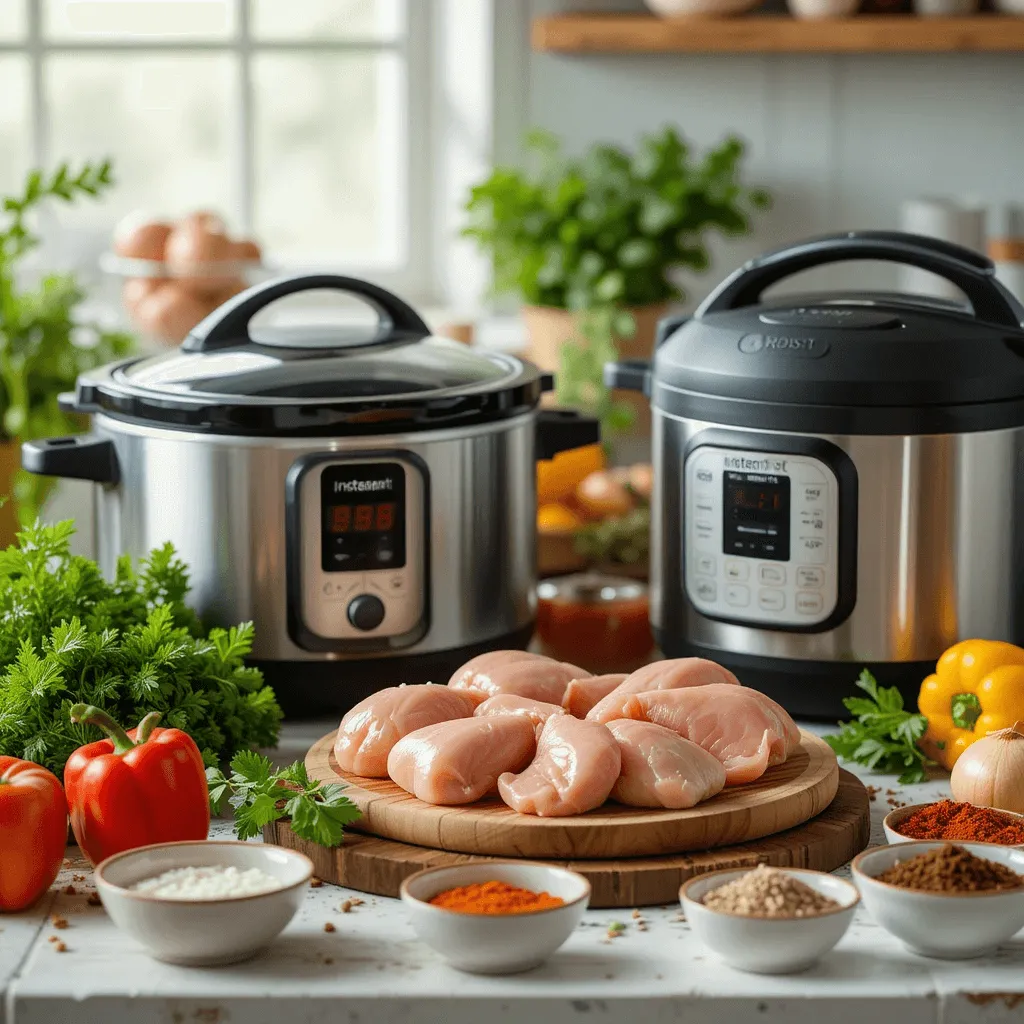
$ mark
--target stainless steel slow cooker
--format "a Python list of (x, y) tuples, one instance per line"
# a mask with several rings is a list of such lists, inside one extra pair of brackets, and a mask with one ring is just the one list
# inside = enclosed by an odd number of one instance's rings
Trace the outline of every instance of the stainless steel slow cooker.
[[(178, 351), (121, 361), (81, 377), (68, 406), (92, 415), (91, 434), (24, 444), (22, 465), (33, 472), (95, 481), (99, 563), (110, 574), (122, 552), (138, 557), (170, 540), (189, 567), (196, 610), (211, 625), (255, 621), (254, 656), (291, 714), (347, 706), (382, 684), (444, 678), (464, 660), (485, 649), (526, 646), (535, 614), (535, 458), (598, 440), (596, 420), (537, 406), (552, 380), (528, 362), (434, 337), (416, 312), (392, 294), (366, 282), (328, 274), (276, 280), (239, 294), (196, 327)], [(313, 289), (337, 289), (370, 304), (379, 318), (374, 327), (260, 331), (249, 323), (262, 308), (284, 296)]]
[[(714, 658), (800, 715), (835, 716), (863, 666), (885, 683), (900, 685), (910, 700), (944, 648), (971, 635), (1024, 643), (1024, 330), (1024, 309), (995, 278), (991, 262), (964, 248), (914, 236), (866, 231), (808, 241), (756, 258), (727, 279), (692, 316), (663, 322), (653, 364), (621, 363), (606, 367), (608, 384), (642, 390), (652, 398), (655, 483), (652, 513), (651, 621), (667, 656), (698, 655)], [(847, 260), (884, 260), (915, 266), (946, 278), (966, 295), (965, 305), (906, 295), (838, 293), (764, 299), (765, 290), (799, 271)]]

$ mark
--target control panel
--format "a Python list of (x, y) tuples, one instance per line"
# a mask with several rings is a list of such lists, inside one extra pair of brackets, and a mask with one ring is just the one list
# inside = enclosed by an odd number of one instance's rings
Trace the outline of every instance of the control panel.
[(684, 513), (685, 589), (694, 608), (710, 617), (762, 626), (810, 627), (825, 621), (834, 613), (838, 600), (839, 485), (835, 474), (828, 464), (810, 456), (703, 446), (692, 451), (685, 462), (683, 502)]
[(421, 472), (411, 461), (394, 457), (318, 462), (303, 474), (297, 491), (299, 505), (302, 621), (313, 634), (326, 639), (384, 639), (410, 633), (422, 621), (425, 604), (425, 487)]

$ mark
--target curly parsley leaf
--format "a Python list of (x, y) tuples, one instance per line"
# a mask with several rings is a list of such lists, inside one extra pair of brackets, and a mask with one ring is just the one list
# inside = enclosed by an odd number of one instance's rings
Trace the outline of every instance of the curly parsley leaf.
[(926, 716), (906, 711), (902, 694), (896, 687), (880, 687), (870, 672), (863, 670), (856, 685), (869, 696), (865, 697), (854, 696), (844, 699), (844, 705), (854, 716), (854, 720), (839, 724), (840, 733), (823, 737), (841, 759), (862, 765), (872, 771), (888, 774), (899, 774), (899, 783), (906, 784), (926, 781), (927, 767), (934, 764), (917, 745), (927, 728)]
[(302, 762), (296, 762), (276, 773), (269, 758), (248, 751), (239, 753), (232, 761), (230, 778), (214, 767), (206, 771), (213, 813), (219, 813), (226, 797), (234, 810), (237, 838), (246, 839), (259, 835), (266, 824), (288, 817), (293, 833), (325, 847), (335, 847), (344, 840), (343, 828), (360, 817), (362, 812), (342, 793), (346, 787), (340, 784), (327, 784), (311, 780)]

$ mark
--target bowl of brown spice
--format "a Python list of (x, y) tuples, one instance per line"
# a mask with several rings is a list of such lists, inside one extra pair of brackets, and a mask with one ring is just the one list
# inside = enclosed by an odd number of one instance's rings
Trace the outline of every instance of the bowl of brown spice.
[(910, 805), (892, 810), (882, 821), (888, 843), (900, 843), (916, 840), (993, 843), (1004, 846), (1024, 848), (1024, 815), (952, 800), (946, 799), (931, 803)]
[(840, 940), (850, 924), (859, 898), (856, 888), (847, 881), (821, 872), (761, 865), (754, 869), (730, 869), (699, 876), (683, 884), (679, 897), (689, 923), (700, 939), (726, 963), (740, 970), (763, 974), (788, 974), (809, 968)]
[(917, 954), (944, 959), (965, 959), (986, 955), (1024, 927), (1024, 850), (992, 844), (909, 841), (863, 852), (853, 860), (852, 872), (865, 904), (874, 919)]

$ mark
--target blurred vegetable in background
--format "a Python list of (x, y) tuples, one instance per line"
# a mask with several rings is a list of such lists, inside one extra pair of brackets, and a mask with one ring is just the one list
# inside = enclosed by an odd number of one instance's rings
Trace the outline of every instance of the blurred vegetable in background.
[[(86, 296), (73, 274), (43, 274), (33, 286), (26, 287), (23, 260), (41, 243), (29, 220), (47, 200), (71, 203), (84, 196), (98, 197), (114, 184), (109, 160), (97, 164), (87, 163), (76, 169), (62, 163), (51, 175), (35, 169), (28, 174), (22, 193), (0, 200), (0, 443), (10, 447), (0, 463), (13, 472), (18, 464), (16, 442), (77, 432), (84, 428), (82, 420), (64, 413), (57, 405), (58, 394), (73, 389), (79, 374), (129, 353), (132, 347), (131, 336), (77, 320), (75, 310)], [(16, 470), (12, 483), (0, 478), (0, 493), (14, 493), (13, 509), (22, 523), (32, 523), (55, 481)], [(14, 538), (0, 536), (0, 546), (6, 546)]]

